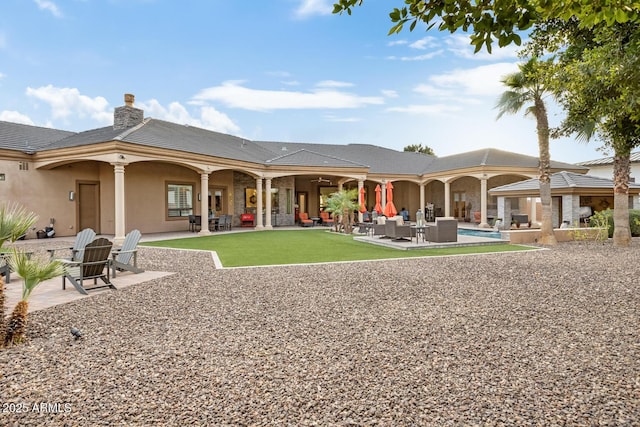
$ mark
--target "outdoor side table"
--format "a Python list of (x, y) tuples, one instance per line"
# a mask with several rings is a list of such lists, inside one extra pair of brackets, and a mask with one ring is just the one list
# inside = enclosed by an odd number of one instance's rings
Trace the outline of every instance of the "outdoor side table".
[(410, 227), (411, 231), (411, 239), (415, 236), (416, 240), (416, 244), (418, 244), (420, 240), (420, 236), (421, 237), (423, 242), (426, 241), (426, 232), (427, 226), (425, 225), (421, 226), (413, 225)]

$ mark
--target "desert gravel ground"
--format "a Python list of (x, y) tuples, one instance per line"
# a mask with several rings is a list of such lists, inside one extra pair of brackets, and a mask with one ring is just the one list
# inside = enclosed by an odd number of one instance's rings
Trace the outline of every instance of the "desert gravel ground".
[[(333, 264), (216, 270), (208, 253), (141, 248), (140, 263), (147, 270), (176, 271), (180, 274), (116, 291), (104, 291), (94, 297), (32, 313), (27, 343), (0, 351), (0, 426), (138, 426), (235, 425), (332, 426), (586, 425), (640, 426), (640, 241), (636, 238), (631, 248), (614, 248), (611, 243), (565, 243), (551, 250), (485, 255)], [(85, 334), (76, 341), (68, 330), (73, 324)]]

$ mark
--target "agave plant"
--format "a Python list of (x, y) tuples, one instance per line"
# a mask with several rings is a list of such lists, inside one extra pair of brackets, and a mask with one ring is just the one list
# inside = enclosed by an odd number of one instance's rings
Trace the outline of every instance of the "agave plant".
[(23, 251), (18, 251), (14, 249), (9, 259), (9, 263), (12, 269), (18, 273), (23, 279), (22, 297), (15, 307), (9, 318), (6, 328), (6, 335), (4, 339), (4, 345), (16, 344), (23, 341), (26, 329), (28, 308), (28, 299), (35, 288), (43, 281), (62, 275), (64, 271), (62, 265), (59, 261), (46, 258), (36, 257), (30, 257)]
[[(2, 203), (0, 206), (0, 251), (7, 240), (14, 242), (26, 233), (37, 221), (37, 216), (33, 213), (28, 211), (16, 203)], [(0, 316), (0, 345), (5, 342), (6, 330), (6, 326), (4, 316), (5, 299), (4, 290), (5, 281), (0, 275), (0, 312), (3, 316)], [(5, 259), (0, 259), (0, 262), (5, 262)]]

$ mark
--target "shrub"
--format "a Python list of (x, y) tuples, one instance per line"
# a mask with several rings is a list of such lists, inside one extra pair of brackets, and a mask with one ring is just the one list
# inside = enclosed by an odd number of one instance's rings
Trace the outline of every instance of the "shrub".
[[(589, 220), (589, 225), (592, 227), (607, 227), (609, 239), (613, 237), (614, 228), (613, 211), (611, 208), (603, 211), (596, 212)], [(640, 236), (640, 210), (632, 209), (629, 212), (629, 224), (632, 237), (633, 236)]]

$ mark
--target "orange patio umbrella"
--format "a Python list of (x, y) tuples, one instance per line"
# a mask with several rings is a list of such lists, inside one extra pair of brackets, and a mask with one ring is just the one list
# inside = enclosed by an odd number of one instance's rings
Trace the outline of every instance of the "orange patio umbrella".
[(376, 194), (375, 198), (376, 202), (374, 209), (378, 214), (382, 214), (381, 199), (381, 190), (382, 192), (380, 185), (378, 184), (375, 189)]
[(386, 186), (386, 205), (384, 209), (384, 215), (389, 218), (394, 216), (397, 214), (397, 210), (393, 203), (393, 186), (391, 182), (389, 182)]
[(361, 188), (360, 189), (360, 202), (359, 200), (360, 207), (359, 212), (363, 213), (367, 211), (366, 205), (365, 194), (365, 188), (363, 187)]

